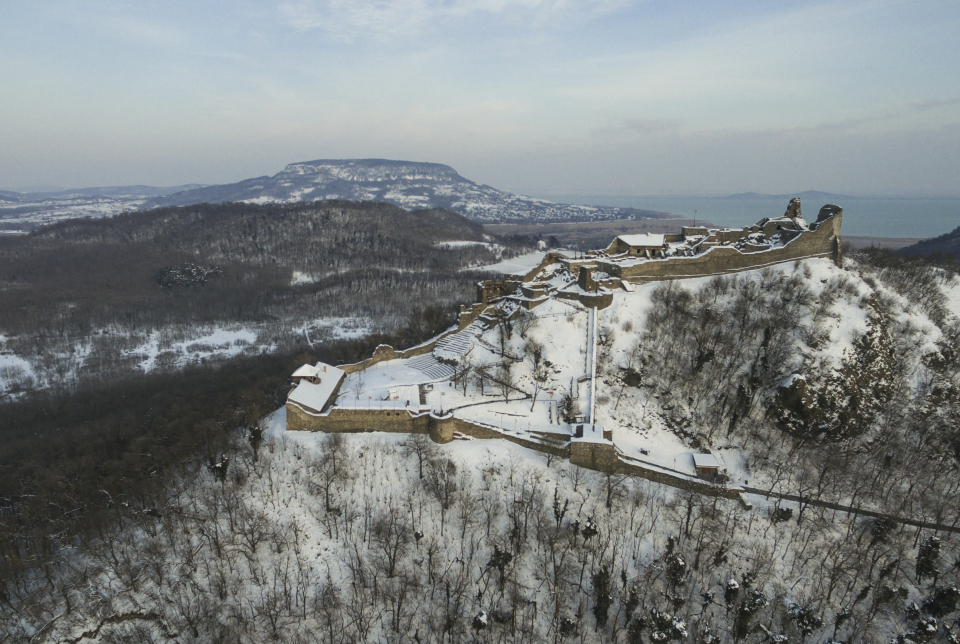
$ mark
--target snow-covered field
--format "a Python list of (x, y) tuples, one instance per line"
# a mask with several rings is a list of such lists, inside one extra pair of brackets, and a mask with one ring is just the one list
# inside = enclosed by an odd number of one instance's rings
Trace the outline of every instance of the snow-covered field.
[(520, 275), (525, 274), (537, 266), (543, 259), (545, 253), (541, 251), (537, 251), (515, 257), (496, 264), (488, 265), (478, 268), (478, 270), (509, 275)]

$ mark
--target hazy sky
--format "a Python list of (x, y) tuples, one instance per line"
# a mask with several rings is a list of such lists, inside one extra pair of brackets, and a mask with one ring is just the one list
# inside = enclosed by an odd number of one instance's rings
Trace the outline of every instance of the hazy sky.
[(447, 163), (468, 178), (503, 189), (528, 193), (599, 194), (718, 193), (750, 190), (776, 193), (815, 189), (857, 194), (960, 195), (960, 4), (956, 2), (830, 2), (495, 0), (84, 1), (5, 0), (0, 11), (0, 188), (48, 184), (70, 187), (136, 184), (225, 183), (280, 171), (286, 163), (323, 158), (379, 157)]

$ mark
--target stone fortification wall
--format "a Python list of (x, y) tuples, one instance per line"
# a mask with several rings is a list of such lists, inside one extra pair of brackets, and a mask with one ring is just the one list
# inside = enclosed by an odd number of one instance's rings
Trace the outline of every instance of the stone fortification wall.
[(357, 410), (334, 408), (323, 414), (310, 413), (294, 403), (288, 401), (286, 407), (287, 429), (290, 430), (357, 433), (377, 431), (397, 433), (413, 433), (426, 434), (429, 430), (427, 414), (412, 414), (406, 410), (383, 410), (379, 409)]
[(457, 433), (477, 439), (495, 439), (506, 440), (525, 447), (565, 458), (570, 455), (570, 446), (565, 444), (553, 445), (502, 433), (493, 428), (450, 416), (438, 417), (429, 413), (413, 414), (405, 410), (350, 410), (335, 408), (324, 414), (315, 414), (308, 412), (294, 403), (288, 402), (286, 406), (287, 429), (293, 431), (320, 431), (330, 433), (360, 433), (377, 431), (395, 433), (427, 434), (437, 443), (450, 443)]
[(372, 357), (357, 363), (350, 364), (338, 365), (338, 368), (349, 374), (364, 370), (380, 362), (403, 358), (409, 358), (427, 354), (431, 352), (439, 340), (451, 333), (448, 332), (438, 337), (429, 343), (410, 349), (398, 351), (387, 345), (381, 345)]
[(575, 465), (603, 472), (615, 472), (618, 464), (618, 458), (615, 447), (612, 443), (596, 443), (580, 441), (575, 441), (570, 444), (570, 462)]
[(538, 451), (551, 454), (565, 458), (570, 456), (570, 448), (569, 444), (557, 445), (552, 445), (502, 433), (493, 428), (469, 421), (450, 416), (437, 418), (430, 416), (430, 436), (436, 443), (447, 443), (453, 440), (455, 433), (481, 440), (494, 439), (505, 440)]
[(644, 467), (640, 465), (617, 460), (613, 472), (636, 476), (662, 484), (684, 490), (706, 495), (738, 500), (744, 502), (741, 496), (741, 490), (715, 485), (705, 482), (673, 475), (659, 470)]
[(570, 460), (571, 464), (593, 470), (637, 476), (676, 488), (712, 496), (741, 500), (740, 491), (676, 475), (621, 460), (613, 444), (583, 442), (563, 443), (558, 440), (554, 444), (530, 440), (499, 432), (494, 428), (451, 416), (438, 417), (428, 413), (414, 414), (404, 410), (346, 410), (334, 408), (325, 414), (315, 414), (307, 412), (293, 403), (287, 402), (286, 409), (288, 430), (317, 431), (332, 433), (360, 433), (377, 431), (395, 433), (428, 434), (435, 443), (450, 443), (457, 434), (483, 440), (506, 440), (524, 447)]
[(555, 251), (547, 253), (538, 265), (522, 276), (522, 281), (526, 282), (532, 280), (537, 275), (538, 275), (543, 268), (551, 264), (558, 262), (561, 256), (559, 252)]
[(795, 260), (816, 257), (828, 257), (840, 262), (839, 234), (843, 215), (837, 214), (821, 222), (816, 230), (799, 234), (782, 247), (751, 253), (743, 253), (732, 247), (716, 246), (700, 255), (647, 261), (628, 266), (622, 266), (614, 262), (597, 260), (599, 269), (633, 283), (641, 283), (661, 280), (707, 276), (742, 271)]

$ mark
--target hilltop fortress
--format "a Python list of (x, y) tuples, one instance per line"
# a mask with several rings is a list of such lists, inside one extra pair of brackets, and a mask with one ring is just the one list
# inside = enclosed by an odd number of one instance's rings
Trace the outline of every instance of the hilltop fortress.
[[(722, 478), (722, 463), (716, 463), (714, 455), (686, 452), (670, 466), (644, 460), (645, 450), (618, 441), (616, 429), (597, 424), (597, 356), (599, 311), (613, 305), (615, 296), (629, 298), (636, 285), (665, 280), (720, 275), (809, 258), (827, 258), (840, 265), (842, 208), (826, 204), (811, 225), (802, 217), (799, 199), (792, 199), (783, 217), (765, 219), (743, 230), (685, 226), (676, 234), (620, 235), (605, 249), (586, 253), (550, 252), (527, 271), (478, 283), (476, 303), (461, 307), (458, 325), (425, 344), (402, 351), (383, 344), (364, 362), (345, 365), (304, 365), (292, 375), (298, 383), (288, 396), (286, 407), (287, 429), (332, 432), (380, 431), (427, 434), (436, 442), (499, 438), (567, 459), (573, 464), (603, 471), (629, 473), (678, 487), (738, 498), (739, 487), (717, 484)], [(532, 359), (522, 343), (522, 323), (534, 320), (552, 329), (541, 340), (563, 333), (561, 352)]]
[[(580, 257), (559, 252), (548, 253), (539, 265), (524, 275), (486, 281), (478, 285), (477, 303), (470, 312), (483, 308), (495, 299), (506, 297), (529, 309), (545, 301), (548, 295), (579, 301), (583, 306), (603, 308), (609, 306), (617, 289), (632, 290), (632, 285), (664, 280), (709, 276), (742, 271), (805, 258), (829, 257), (839, 266), (841, 262), (841, 241), (842, 207), (827, 204), (821, 208), (815, 223), (809, 225), (802, 216), (800, 199), (793, 198), (782, 217), (764, 219), (752, 226), (741, 229), (719, 229), (702, 226), (685, 226), (676, 234), (638, 234), (617, 236), (605, 250), (591, 251)], [(576, 278), (576, 285), (563, 282), (572, 278)]]

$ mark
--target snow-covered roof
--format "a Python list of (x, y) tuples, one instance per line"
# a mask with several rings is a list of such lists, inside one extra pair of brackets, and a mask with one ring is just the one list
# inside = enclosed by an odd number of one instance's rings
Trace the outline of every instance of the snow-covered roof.
[(293, 378), (300, 377), (317, 377), (319, 370), (316, 366), (308, 364), (304, 364), (295, 371), (292, 375)]
[(618, 236), (618, 239), (629, 246), (661, 247), (664, 242), (664, 234), (659, 234), (645, 233), (643, 234), (630, 234)]
[(307, 381), (301, 381), (295, 389), (288, 395), (288, 400), (317, 412), (321, 412), (346, 374), (343, 370), (321, 363), (317, 363), (315, 376), (320, 378), (320, 383), (314, 384)]
[(694, 453), (693, 458), (694, 464), (696, 468), (719, 468), (720, 464), (712, 454)]

